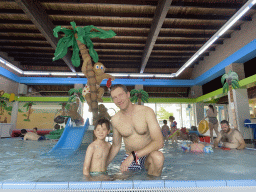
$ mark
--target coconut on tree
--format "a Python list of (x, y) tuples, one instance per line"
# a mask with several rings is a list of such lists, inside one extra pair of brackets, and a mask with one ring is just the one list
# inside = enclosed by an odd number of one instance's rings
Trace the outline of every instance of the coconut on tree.
[(239, 80), (237, 73), (234, 72), (230, 70), (228, 73), (229, 74), (224, 74), (221, 79), (221, 82), (223, 86), (223, 93), (227, 92), (229, 90), (230, 97), (230, 101), (231, 109), (233, 117), (234, 122), (233, 123), (235, 129), (238, 129), (236, 115), (234, 101), (233, 93), (233, 89), (239, 88), (240, 86), (238, 82)]
[(36, 104), (32, 102), (28, 102), (24, 104), (23, 107), (25, 107), (27, 111), (27, 119), (24, 119), (24, 121), (30, 121), (30, 119), (29, 118), (33, 111), (32, 108), (33, 104), (34, 105)]
[(58, 26), (53, 29), (55, 37), (58, 37), (58, 32), (63, 32), (64, 36), (59, 41), (56, 48), (53, 60), (54, 61), (64, 57), (67, 53), (69, 47), (72, 47), (73, 52), (71, 60), (73, 65), (76, 67), (80, 67), (80, 63), (79, 50), (83, 60), (82, 71), (87, 79), (87, 83), (90, 87), (91, 95), (91, 108), (93, 115), (93, 119), (96, 119), (98, 115), (98, 105), (97, 96), (96, 79), (95, 74), (93, 70), (92, 59), (95, 63), (98, 62), (98, 53), (94, 50), (93, 45), (91, 38), (97, 37), (103, 39), (112, 37), (116, 35), (112, 30), (106, 31), (98, 28), (91, 25), (83, 27), (76, 27), (76, 22), (71, 22), (72, 29), (63, 28), (60, 26)]
[(146, 103), (144, 102), (148, 102), (149, 96), (147, 92), (142, 89), (136, 90), (137, 89), (133, 89), (133, 91), (132, 89), (130, 93), (131, 97), (131, 101), (135, 103), (138, 102), (138, 105), (141, 105), (141, 102)]

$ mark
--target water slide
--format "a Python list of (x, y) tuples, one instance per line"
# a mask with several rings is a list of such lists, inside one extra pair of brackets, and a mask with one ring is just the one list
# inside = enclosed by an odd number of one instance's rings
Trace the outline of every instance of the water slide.
[(64, 131), (61, 136), (59, 140), (55, 146), (47, 153), (42, 156), (56, 156), (60, 157), (72, 155), (80, 146), (82, 142), (83, 138), (83, 137), (89, 126), (89, 120), (88, 118), (83, 126), (75, 127), (73, 125), (70, 118), (69, 119), (65, 127)]

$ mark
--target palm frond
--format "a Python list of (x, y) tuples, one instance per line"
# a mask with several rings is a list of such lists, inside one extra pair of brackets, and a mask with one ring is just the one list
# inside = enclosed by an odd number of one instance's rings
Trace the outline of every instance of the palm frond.
[(226, 74), (224, 74), (221, 79), (222, 86), (223, 84), (224, 86), (225, 81), (228, 77), (228, 75)]

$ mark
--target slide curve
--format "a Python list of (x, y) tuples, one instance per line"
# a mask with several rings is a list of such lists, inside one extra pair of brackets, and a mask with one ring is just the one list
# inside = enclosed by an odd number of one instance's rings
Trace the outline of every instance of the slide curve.
[(74, 153), (80, 146), (82, 142), (84, 134), (87, 130), (89, 126), (89, 120), (88, 118), (83, 126), (75, 127), (73, 125), (71, 121), (71, 118), (69, 118), (64, 130), (59, 140), (55, 146), (50, 150), (46, 156), (50, 155), (59, 156), (68, 156)]

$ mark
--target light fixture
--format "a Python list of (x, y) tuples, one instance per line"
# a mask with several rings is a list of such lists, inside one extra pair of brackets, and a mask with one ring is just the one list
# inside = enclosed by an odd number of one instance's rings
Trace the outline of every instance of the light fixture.
[(51, 72), (51, 75), (56, 76), (75, 76), (78, 74), (71, 72)]
[(132, 73), (134, 74), (129, 74), (130, 77), (154, 77), (154, 74), (140, 74)]
[(50, 72), (38, 71), (24, 71), (23, 74), (26, 75), (50, 75)]
[[(256, 0), (250, 0), (242, 6), (225, 24), (204, 44), (192, 57), (193, 58), (196, 54), (197, 56), (197, 57), (203, 53), (206, 50), (221, 36), (229, 29), (233, 26), (235, 22), (236, 22), (252, 7), (256, 2)], [(176, 76), (177, 76), (195, 60), (194, 58), (192, 62), (192, 60), (189, 60), (177, 71)]]
[(13, 65), (1, 57), (0, 58), (0, 62), (4, 65), (5, 65), (10, 68), (21, 74), (23, 73), (23, 71), (17, 67)]

